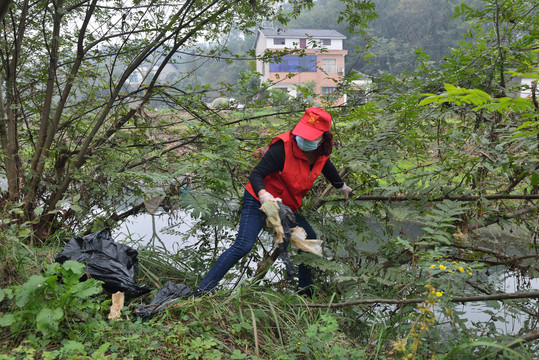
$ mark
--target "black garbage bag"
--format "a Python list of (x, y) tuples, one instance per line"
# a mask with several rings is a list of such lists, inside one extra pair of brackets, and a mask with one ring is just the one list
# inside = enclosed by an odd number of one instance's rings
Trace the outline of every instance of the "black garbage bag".
[(166, 308), (174, 304), (175, 303), (169, 300), (178, 299), (182, 299), (186, 298), (191, 295), (190, 289), (187, 285), (183, 284), (175, 284), (169, 281), (161, 288), (157, 292), (154, 298), (149, 305), (138, 305), (135, 315), (141, 318), (145, 318), (149, 317), (154, 313)]
[(141, 286), (137, 285), (134, 279), (136, 270), (138, 266), (137, 251), (130, 247), (120, 243), (114, 242), (111, 235), (110, 228), (105, 229), (83, 237), (76, 236), (69, 240), (61, 252), (56, 256), (55, 261), (61, 264), (68, 260), (74, 260), (85, 264), (85, 272), (91, 277), (105, 282), (103, 286), (108, 293), (124, 292), (127, 297), (135, 298), (147, 293), (151, 290), (145, 285)]
[(283, 228), (284, 234), (283, 242), (278, 244), (279, 252), (279, 256), (285, 265), (288, 278), (292, 278), (297, 275), (297, 271), (293, 265), (289, 256), (288, 251), (291, 235), (291, 229), (296, 226), (296, 222), (295, 217), (291, 209), (287, 206), (278, 201), (279, 209), (279, 217)]

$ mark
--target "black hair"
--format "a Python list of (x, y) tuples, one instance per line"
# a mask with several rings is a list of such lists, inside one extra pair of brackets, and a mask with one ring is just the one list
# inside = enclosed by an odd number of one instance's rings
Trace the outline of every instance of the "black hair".
[(327, 131), (322, 134), (322, 139), (315, 153), (319, 156), (329, 156), (332, 152), (334, 143), (333, 140), (333, 136), (331, 132)]

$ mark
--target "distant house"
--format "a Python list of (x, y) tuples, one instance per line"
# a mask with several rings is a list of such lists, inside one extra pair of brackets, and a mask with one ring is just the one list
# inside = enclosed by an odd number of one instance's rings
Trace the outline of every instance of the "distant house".
[[(268, 51), (282, 51), (286, 49), (303, 49), (304, 55), (292, 54), (283, 56), (279, 61), (264, 62), (261, 60), (257, 60), (257, 71), (263, 75), (261, 81), (272, 82), (271, 89), (280, 89), (292, 96), (297, 96), (297, 85), (315, 84), (315, 92), (319, 95), (332, 93), (343, 78), (345, 73), (345, 57), (349, 51), (343, 49), (343, 42), (347, 37), (334, 30), (302, 29), (292, 29), (284, 30), (272, 28), (265, 28), (258, 31), (255, 41), (255, 50), (258, 57)], [(344, 103), (344, 97), (337, 101), (336, 105)]]
[[(150, 79), (155, 73), (162, 64), (162, 60), (158, 60), (152, 63), (146, 63), (138, 67), (129, 77), (127, 81), (128, 85), (133, 86), (137, 86), (141, 84), (146, 79)], [(178, 66), (172, 63), (167, 63), (159, 75), (158, 81), (165, 82), (170, 75), (178, 72)]]
[(370, 94), (373, 89), (373, 83), (371, 79), (363, 75), (360, 79), (356, 80), (352, 80), (346, 92), (345, 99), (346, 103), (351, 104), (359, 105), (363, 105), (369, 100)]
[(532, 83), (537, 80), (535, 78), (527, 77), (515, 77), (514, 79), (513, 77), (513, 82), (518, 84), (519, 85), (519, 89), (518, 90), (515, 94), (515, 96), (523, 98), (531, 98), (532, 94)]

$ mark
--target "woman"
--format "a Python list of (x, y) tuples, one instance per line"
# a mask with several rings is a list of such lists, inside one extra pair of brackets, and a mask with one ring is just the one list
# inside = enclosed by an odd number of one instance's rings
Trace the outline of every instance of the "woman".
[[(260, 232), (265, 225), (265, 215), (260, 209), (262, 203), (280, 198), (283, 204), (289, 207), (295, 214), (296, 224), (305, 230), (308, 239), (316, 239), (317, 235), (304, 217), (297, 213), (302, 204), (302, 199), (311, 188), (316, 177), (321, 173), (339, 190), (348, 198), (352, 190), (343, 181), (329, 158), (333, 148), (333, 138), (330, 132), (331, 124), (331, 115), (322, 109), (312, 107), (307, 109), (299, 122), (293, 130), (279, 135), (272, 140), (268, 149), (250, 175), (244, 194), (239, 230), (234, 244), (219, 257), (199, 286), (197, 293), (208, 291), (215, 287), (228, 271), (234, 265), (252, 249)], [(311, 276), (309, 268), (304, 265), (299, 265), (299, 289), (310, 292)]]

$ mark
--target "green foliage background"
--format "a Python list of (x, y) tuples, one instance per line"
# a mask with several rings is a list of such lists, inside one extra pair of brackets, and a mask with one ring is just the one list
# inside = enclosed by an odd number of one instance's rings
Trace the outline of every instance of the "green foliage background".
[[(96, 6), (93, 13), (124, 41), (107, 43), (109, 33), (71, 28), (60, 37), (33, 16), (24, 21), (29, 3), (16, 0), (2, 22), (2, 168), (8, 180), (8, 189), (2, 193), (0, 235), (0, 324), (5, 330), (0, 338), (0, 358), (23, 358), (362, 359), (536, 359), (537, 350), (537, 279), (539, 175), (537, 97), (519, 98), (516, 93), (530, 88), (514, 81), (521, 77), (539, 79), (537, 48), (538, 6), (530, 1), (391, 1), (388, 8), (375, 1), (292, 1), (281, 9), (270, 2), (216, 2), (209, 12), (202, 2), (190, 1), (193, 27), (151, 2), (138, 1), (132, 9)], [(346, 170), (345, 178), (356, 194), (346, 201), (321, 178), (305, 200), (303, 211), (324, 241), (324, 258), (301, 254), (293, 262), (310, 264), (317, 280), (314, 299), (298, 296), (295, 282), (285, 279), (279, 262), (269, 262), (271, 233), (265, 232), (254, 250), (226, 276), (217, 295), (183, 300), (145, 321), (135, 320), (131, 312), (148, 297), (127, 302), (121, 322), (105, 319), (111, 301), (95, 281), (79, 282), (82, 264), (54, 264), (53, 257), (71, 236), (121, 224), (124, 219), (145, 211), (145, 203), (159, 199), (160, 211), (171, 215), (170, 231), (184, 245), (172, 252), (155, 241), (139, 245), (140, 269), (137, 280), (157, 288), (170, 280), (195, 287), (217, 256), (233, 242), (244, 184), (257, 160), (252, 153), (278, 133), (291, 129), (308, 105), (324, 106), (332, 115), (336, 147), (331, 160)], [(374, 77), (366, 105), (333, 107), (328, 99), (317, 99), (307, 86), (299, 98), (285, 101), (276, 94), (263, 96), (266, 84), (257, 83), (248, 46), (226, 46), (231, 39), (249, 39), (253, 26), (265, 16), (277, 23), (313, 27), (331, 22), (350, 35), (348, 46), (360, 60), (349, 66)], [(39, 2), (31, 9), (60, 27), (82, 17), (98, 3)], [(189, 64), (183, 74), (163, 81), (150, 70), (145, 81), (135, 86), (127, 80), (134, 71), (169, 55)], [(476, 297), (484, 301), (483, 311), (494, 320), (469, 327), (458, 304)], [(520, 279), (517, 295), (507, 293), (487, 275), (497, 270)], [(215, 94), (240, 98), (245, 108), (210, 109), (205, 102)], [(516, 333), (501, 332), (493, 321), (510, 321), (509, 313), (524, 320)], [(205, 70), (211, 81), (196, 77), (194, 52), (211, 60)], [(235, 64), (234, 81), (223, 75), (219, 62)], [(72, 66), (83, 55), (75, 50), (78, 38), (88, 46), (78, 69)], [(508, 240), (498, 244), (483, 236), (486, 228)], [(16, 25), (26, 30), (24, 43), (17, 43)], [(40, 159), (42, 131), (51, 134)], [(196, 32), (204, 28), (205, 45), (196, 44)], [(421, 227), (419, 236), (410, 236), (407, 226)], [(266, 262), (272, 266), (266, 276), (258, 274)], [(449, 9), (455, 9), (456, 26), (451, 26)], [(44, 63), (38, 57), (41, 47), (49, 54)], [(191, 225), (189, 231), (178, 231), (185, 220)], [(223, 39), (223, 23), (230, 32)]]

